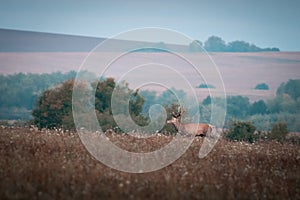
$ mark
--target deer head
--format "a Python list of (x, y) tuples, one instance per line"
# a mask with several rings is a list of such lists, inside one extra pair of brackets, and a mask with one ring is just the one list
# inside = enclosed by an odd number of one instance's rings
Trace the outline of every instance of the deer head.
[(172, 118), (166, 122), (168, 123), (166, 124), (174, 124), (176, 127), (176, 124), (180, 124), (181, 120), (181, 115), (182, 115), (180, 106), (178, 109), (178, 113), (172, 112), (171, 115), (172, 113)]

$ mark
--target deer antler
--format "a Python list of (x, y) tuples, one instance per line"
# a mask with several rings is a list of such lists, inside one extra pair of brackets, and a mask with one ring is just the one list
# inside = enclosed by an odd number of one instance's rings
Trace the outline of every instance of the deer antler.
[(181, 106), (179, 106), (178, 109), (178, 113), (182, 114), (181, 113)]
[(171, 113), (174, 118), (177, 118), (181, 116), (182, 114), (181, 108), (179, 105), (178, 109), (178, 113), (175, 113), (174, 111)]
[(172, 116), (175, 118), (177, 118), (182, 114), (178, 113), (177, 114), (174, 112), (172, 112)]

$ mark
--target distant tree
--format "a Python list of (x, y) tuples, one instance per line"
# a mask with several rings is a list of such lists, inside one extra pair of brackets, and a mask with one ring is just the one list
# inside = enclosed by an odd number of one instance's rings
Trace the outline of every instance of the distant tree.
[(255, 102), (251, 105), (250, 109), (250, 113), (251, 115), (258, 114), (266, 114), (267, 112), (267, 107), (266, 103), (262, 100), (260, 100)]
[(226, 42), (219, 37), (215, 36), (212, 36), (208, 38), (208, 40), (204, 43), (204, 47), (207, 51), (212, 52), (251, 52), (270, 51), (281, 51), (277, 48), (261, 48), (253, 44), (249, 44), (249, 43), (244, 41), (238, 40), (230, 42), (226, 45)]
[(203, 51), (203, 46), (202, 42), (201, 42), (198, 40), (194, 40), (194, 41), (190, 43), (189, 48), (190, 51), (193, 52), (199, 52)]
[(250, 44), (244, 41), (232, 41), (234, 42), (230, 42), (227, 47), (227, 50), (230, 52), (247, 52), (252, 51), (251, 48)]
[(249, 98), (248, 97), (240, 96), (228, 96), (227, 99), (227, 118), (233, 117), (234, 118), (239, 119), (243, 119), (248, 115), (250, 106)]
[(294, 113), (298, 113), (299, 111), (299, 104), (296, 104), (300, 102), (295, 101), (291, 96), (287, 94), (284, 94), (278, 97), (274, 97), (277, 98), (278, 98), (280, 103), (279, 103), (278, 107), (279, 106), (281, 111), (283, 112)]
[(210, 84), (205, 84), (203, 83), (199, 85), (198, 84), (197, 88), (214, 88), (216, 87)]
[(287, 94), (293, 98), (295, 100), (297, 100), (300, 96), (300, 79), (297, 79), (295, 80), (292, 79), (290, 80), (286, 83), (282, 83), (277, 90), (277, 95)]
[(203, 105), (207, 105), (211, 104), (211, 96), (207, 96), (202, 102)]
[(265, 83), (260, 83), (256, 85), (254, 89), (259, 90), (269, 90), (269, 86)]
[(295, 101), (290, 95), (286, 94), (283, 94), (278, 96), (268, 101), (267, 107), (268, 105), (268, 110), (272, 113), (281, 113), (279, 112), (288, 113), (298, 113), (299, 111), (300, 102), (299, 101)]
[(263, 49), (253, 44), (249, 44), (248, 42), (242, 41), (236, 40), (238, 41), (233, 41), (229, 43), (228, 43), (227, 47), (227, 51), (232, 52), (252, 52), (269, 51), (279, 51), (279, 49), (277, 48), (267, 48)]
[(251, 44), (250, 47), (250, 51), (248, 52), (258, 52), (263, 51), (263, 49), (253, 44)]
[(160, 95), (157, 98), (157, 103), (166, 106), (171, 106), (173, 104), (178, 104), (178, 99), (184, 99), (186, 95), (184, 91), (182, 90), (178, 90), (174, 88), (172, 88), (170, 89), (165, 91)]
[(266, 51), (264, 52), (269, 51), (271, 52), (276, 51), (280, 51), (280, 49), (275, 47), (271, 48), (264, 48), (260, 50), (262, 51)]
[(157, 103), (157, 95), (155, 91), (142, 90), (144, 91), (140, 91), (140, 93), (139, 93), (144, 100), (143, 108), (142, 111), (143, 115), (148, 115), (150, 107), (152, 106), (150, 105), (153, 105)]
[(226, 44), (224, 40), (222, 40), (222, 38), (216, 36), (212, 36), (208, 38), (204, 45), (204, 47), (207, 51), (212, 52), (222, 52), (226, 51)]
[(46, 90), (51, 87), (76, 76), (76, 72), (72, 71), (67, 73), (56, 72), (49, 74), (33, 74), (29, 73), (27, 74), (21, 73), (10, 75), (0, 75), (1, 84), (0, 85), (0, 112), (2, 112), (2, 115), (0, 115), (0, 118), (5, 119), (23, 119), (27, 120), (31, 118), (31, 111), (33, 108), (37, 98)]
[(276, 96), (276, 97), (267, 101), (268, 112), (269, 111), (271, 113), (277, 113), (281, 112), (282, 108), (281, 107), (282, 100), (282, 96)]
[(267, 104), (269, 112), (272, 113), (295, 113), (293, 114), (299, 113), (300, 103), (300, 79), (295, 79), (297, 80), (290, 80), (286, 83), (282, 83), (278, 88), (276, 93), (276, 97), (272, 99), (268, 100)]

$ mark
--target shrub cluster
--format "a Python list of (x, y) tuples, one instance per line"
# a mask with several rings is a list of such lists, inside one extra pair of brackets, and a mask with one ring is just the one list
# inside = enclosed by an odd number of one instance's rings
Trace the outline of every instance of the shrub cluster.
[(235, 141), (245, 141), (251, 143), (252, 143), (259, 139), (268, 140), (275, 140), (280, 142), (289, 141), (293, 143), (297, 143), (300, 139), (295, 137), (289, 139), (287, 136), (289, 132), (288, 131), (286, 122), (282, 121), (277, 122), (273, 124), (272, 129), (271, 131), (266, 133), (266, 134), (259, 131), (256, 131), (256, 127), (250, 122), (237, 121), (233, 121), (230, 123), (229, 130), (225, 136), (228, 140)]
[[(75, 125), (73, 120), (72, 109), (72, 96), (74, 81), (75, 80), (71, 79), (53, 89), (46, 90), (39, 99), (35, 108), (32, 113), (34, 118), (32, 122), (40, 128), (48, 128), (61, 127), (65, 129), (74, 129)], [(117, 101), (121, 105), (128, 103), (123, 99), (130, 96), (129, 106), (130, 110), (130, 114), (137, 124), (147, 124), (147, 119), (140, 115), (144, 100), (137, 92), (128, 88), (128, 84), (124, 83), (116, 84), (113, 78), (108, 78), (100, 82), (92, 84), (91, 87), (96, 87), (95, 100), (95, 111), (100, 125), (104, 131), (109, 128), (118, 129), (116, 124), (112, 116), (111, 103), (111, 98), (114, 88), (118, 88), (117, 93), (118, 96)], [(81, 116), (84, 118), (88, 119), (88, 116)], [(81, 88), (85, 90), (84, 84)]]
[(254, 142), (256, 137), (254, 134), (256, 127), (250, 122), (232, 121), (228, 133), (226, 134), (226, 138), (230, 140), (239, 141), (244, 141), (252, 143)]
[(275, 140), (279, 141), (281, 142), (285, 140), (288, 133), (287, 124), (284, 122), (280, 121), (280, 122), (275, 123), (272, 128), (269, 138)]

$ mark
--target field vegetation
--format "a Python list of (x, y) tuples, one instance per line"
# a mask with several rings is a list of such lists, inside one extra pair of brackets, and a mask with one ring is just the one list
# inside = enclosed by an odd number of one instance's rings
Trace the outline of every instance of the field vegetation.
[[(233, 142), (223, 139), (219, 140), (213, 150), (203, 159), (198, 159), (198, 152), (204, 138), (196, 138), (190, 147), (182, 157), (167, 167), (151, 173), (131, 174), (120, 172), (110, 168), (97, 161), (87, 152), (76, 133), (71, 131), (53, 130), (44, 129), (40, 131), (33, 127), (17, 127), (1, 126), (0, 131), (0, 199), (7, 199), (300, 199), (300, 149), (298, 145), (273, 141), (267, 141), (256, 142), (252, 144), (244, 142)], [(143, 140), (123, 134), (106, 133), (107, 137), (117, 145), (130, 151), (137, 152), (141, 150), (152, 151), (169, 142), (173, 137), (158, 134)]]
[[(46, 89), (36, 88), (23, 95), (35, 95), (35, 100), (24, 98), (29, 106), (25, 109), (32, 109), (33, 120), (21, 125), (3, 121), (0, 130), (0, 199), (205, 199), (300, 199), (300, 159), (299, 136), (288, 133), (292, 130), (299, 130), (299, 124), (297, 118), (299, 114), (299, 80), (291, 80), (283, 84), (278, 88), (276, 97), (268, 101), (261, 100), (251, 103), (247, 97), (241, 96), (228, 96), (227, 101), (226, 129), (222, 133), (222, 137), (210, 153), (204, 159), (199, 159), (198, 153), (204, 138), (196, 138), (184, 155), (167, 167), (151, 173), (131, 174), (117, 171), (106, 166), (99, 162), (88, 153), (75, 130), (72, 113), (72, 92), (74, 80), (70, 79), (55, 86)], [(110, 103), (112, 91), (117, 88), (119, 105), (126, 103), (122, 97), (130, 96), (129, 101), (130, 115), (137, 124), (142, 125), (149, 123), (149, 118), (147, 114), (151, 105), (159, 103), (165, 106), (169, 118), (172, 111), (177, 110), (177, 99), (171, 91), (166, 91), (160, 94), (150, 91), (131, 90), (126, 82), (118, 83), (112, 78), (104, 78), (100, 82), (90, 85), (95, 88), (95, 107), (98, 120), (108, 139), (121, 148), (133, 152), (148, 152), (156, 150), (170, 142), (174, 136), (175, 131), (173, 126), (167, 125), (160, 131), (145, 139), (131, 136), (124, 131), (119, 129), (114, 120)], [(199, 106), (202, 121), (209, 122), (211, 105), (220, 106), (220, 98), (212, 99), (208, 96)], [(2, 96), (2, 109), (9, 103), (9, 96)], [(177, 91), (179, 98), (186, 98), (186, 94), (182, 91)], [(27, 75), (20, 74), (20, 78), (25, 84)], [(10, 91), (5, 89), (9, 84), (1, 85), (3, 93)], [(9, 81), (14, 75), (4, 80)], [(17, 93), (7, 94), (8, 95), (17, 95)]]

